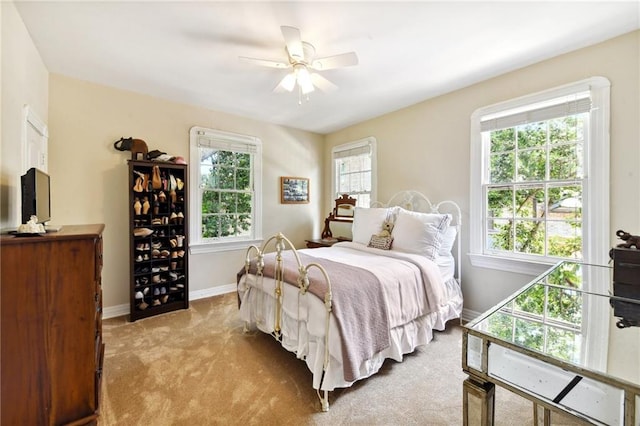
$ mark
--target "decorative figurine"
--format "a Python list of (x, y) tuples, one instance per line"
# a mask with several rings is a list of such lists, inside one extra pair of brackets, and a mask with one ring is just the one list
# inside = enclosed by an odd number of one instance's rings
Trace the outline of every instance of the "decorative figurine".
[(616, 233), (617, 237), (626, 242), (617, 245), (617, 247), (626, 248), (630, 248), (634, 247), (636, 249), (640, 249), (640, 236), (633, 235), (629, 233), (619, 229)]

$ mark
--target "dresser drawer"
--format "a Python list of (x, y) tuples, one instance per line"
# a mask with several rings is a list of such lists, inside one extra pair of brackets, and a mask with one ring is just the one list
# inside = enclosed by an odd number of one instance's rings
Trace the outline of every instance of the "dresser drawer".
[[(523, 354), (492, 343), (489, 347), (488, 356), (488, 374), (507, 383), (512, 384), (547, 402), (564, 407), (607, 425), (619, 425), (624, 423), (624, 390), (584, 377), (579, 376), (574, 373)], [(574, 387), (569, 390), (570, 384), (576, 381)]]

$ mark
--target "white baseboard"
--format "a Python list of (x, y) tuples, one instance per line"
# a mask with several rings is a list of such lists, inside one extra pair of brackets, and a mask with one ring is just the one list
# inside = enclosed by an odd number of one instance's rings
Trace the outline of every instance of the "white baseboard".
[[(236, 291), (236, 283), (226, 285), (211, 287), (207, 289), (197, 290), (189, 292), (189, 300), (191, 301), (211, 297), (234, 292)], [(130, 314), (130, 304), (122, 304), (120, 305), (112, 306), (103, 308), (103, 319), (113, 318)]]
[(462, 312), (462, 319), (465, 323), (466, 322), (473, 320), (481, 315), (481, 312), (478, 312), (464, 308)]

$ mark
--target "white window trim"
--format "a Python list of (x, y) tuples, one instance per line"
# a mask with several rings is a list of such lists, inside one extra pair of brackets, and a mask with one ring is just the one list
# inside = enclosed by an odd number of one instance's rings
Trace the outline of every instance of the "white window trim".
[(339, 145), (333, 147), (331, 153), (332, 180), (331, 191), (331, 197), (332, 203), (337, 191), (336, 170), (334, 154), (337, 152), (344, 151), (369, 145), (371, 149), (371, 203), (377, 201), (377, 142), (375, 137), (367, 137), (365, 138)]
[[(261, 245), (263, 240), (262, 233), (262, 141), (257, 137), (194, 126), (190, 130), (190, 180), (191, 184), (189, 192), (190, 198), (190, 254), (196, 254), (209, 253), (245, 249), (250, 245)], [(239, 237), (224, 241), (216, 242), (202, 241), (200, 237), (200, 228), (202, 221), (199, 188), (200, 177), (199, 172), (200, 156), (198, 144), (198, 136), (203, 134), (207, 137), (231, 143), (237, 143), (254, 145), (257, 151), (254, 160), (254, 210), (253, 237)]]
[[(583, 194), (584, 215), (583, 220), (583, 262), (604, 265), (608, 263), (609, 231), (609, 149), (610, 81), (603, 77), (593, 77), (581, 81), (478, 109), (471, 116), (470, 217), (483, 218), (484, 202), (481, 186), (483, 178), (483, 157), (480, 124), (481, 117), (582, 91), (591, 91), (592, 111), (590, 115), (590, 142), (585, 146), (586, 156), (585, 173), (588, 178), (588, 189)], [(488, 268), (531, 275), (539, 275), (558, 261), (549, 258), (538, 261), (527, 259), (509, 258), (483, 253), (484, 224), (481, 219), (470, 221), (470, 249), (469, 258), (473, 266)]]

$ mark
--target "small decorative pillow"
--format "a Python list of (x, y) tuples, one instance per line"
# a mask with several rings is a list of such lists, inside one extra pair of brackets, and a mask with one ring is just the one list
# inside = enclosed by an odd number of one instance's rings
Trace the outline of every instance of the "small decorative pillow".
[(373, 234), (368, 244), (368, 248), (369, 247), (385, 250), (390, 250), (393, 242), (393, 236), (380, 236)]

